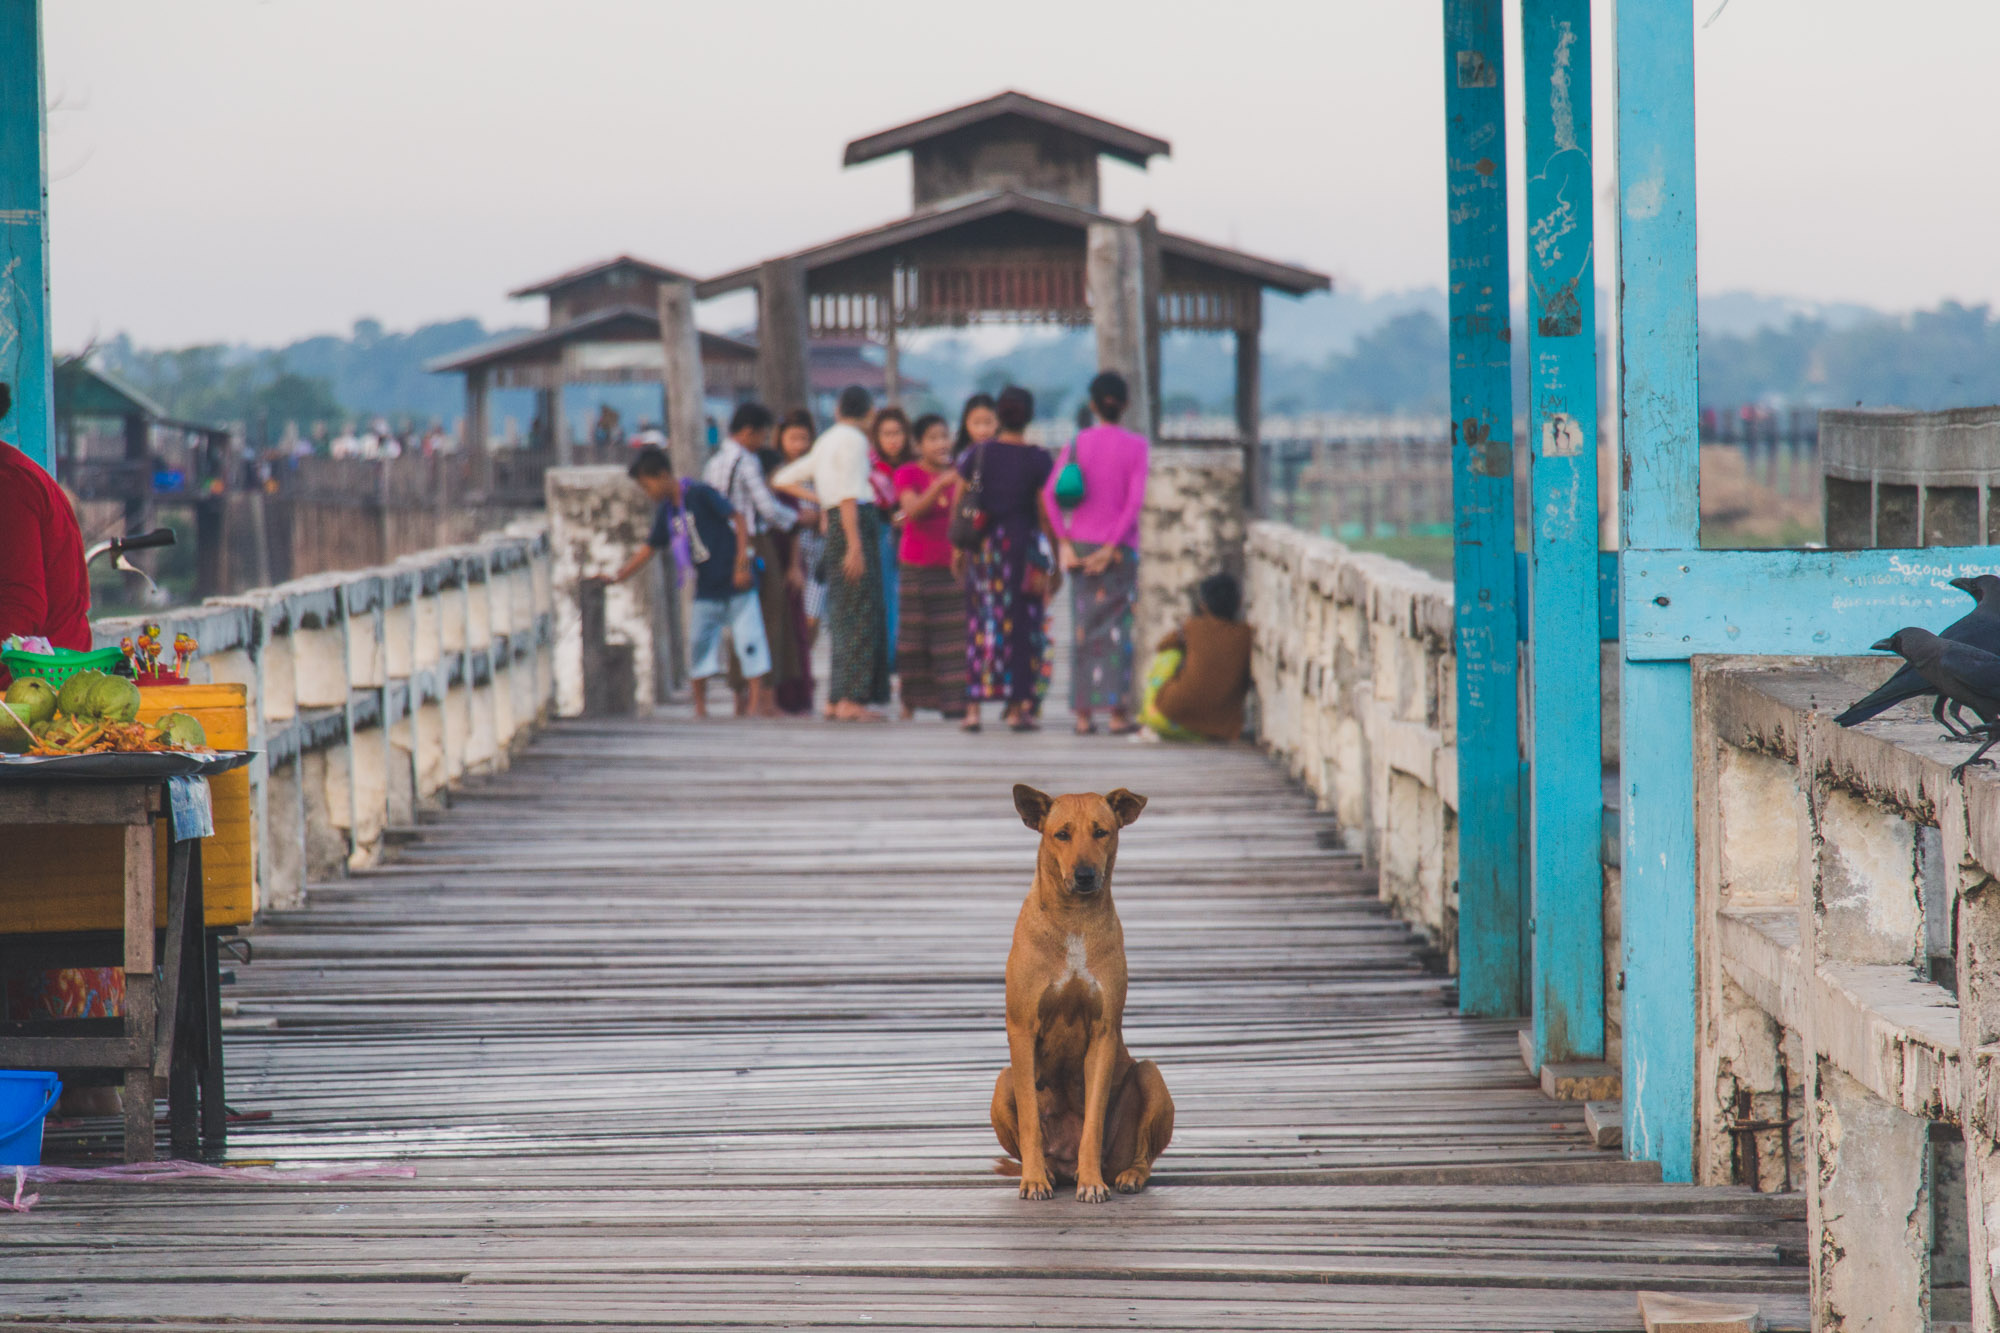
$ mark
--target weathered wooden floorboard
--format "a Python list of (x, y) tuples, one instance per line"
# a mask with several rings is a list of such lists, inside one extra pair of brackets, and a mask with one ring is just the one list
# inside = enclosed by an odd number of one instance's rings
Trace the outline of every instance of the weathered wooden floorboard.
[[(1359, 858), (1324, 846), (1332, 824), (1256, 753), (898, 725), (711, 724), (667, 719), (557, 725), (503, 774), (476, 784), (410, 831), (399, 860), (265, 918), (230, 1000), (231, 1104), (272, 1115), (234, 1130), (232, 1157), (285, 1164), (407, 1160), (417, 1178), (300, 1185), (51, 1186), (34, 1214), (0, 1217), (0, 1312), (64, 1326), (246, 1329), (759, 1327), (1521, 1330), (1637, 1328), (1634, 1289), (1759, 1293), (1773, 1327), (1803, 1326), (1802, 1216), (1797, 1198), (1659, 1185), (1652, 1170), (1588, 1146), (1578, 1105), (1547, 1102), (1521, 1069), (1513, 1023), (1457, 1017), (1452, 983), (1383, 907)], [(1021, 1203), (998, 1175), (986, 1104), (1005, 1055), (1001, 972), (1035, 847), (1008, 797), (1017, 779), (1058, 791), (1129, 786), (1152, 799), (1122, 844), (1116, 889), (1130, 956), (1129, 1044), (1161, 1062), (1178, 1104), (1176, 1136), (1147, 1193), (1101, 1205)], [(55, 1153), (109, 1153), (103, 1125), (57, 1132)]]

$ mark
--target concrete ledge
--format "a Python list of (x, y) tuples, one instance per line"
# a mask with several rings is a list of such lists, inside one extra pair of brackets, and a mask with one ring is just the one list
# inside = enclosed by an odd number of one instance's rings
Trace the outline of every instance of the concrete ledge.
[(1646, 1333), (1759, 1333), (1765, 1326), (1757, 1301), (1737, 1297), (1719, 1299), (1653, 1292), (1639, 1292), (1637, 1296), (1639, 1313)]
[(1617, 1100), (1622, 1096), (1621, 1077), (1619, 1067), (1605, 1061), (1564, 1061), (1544, 1064), (1539, 1071), (1540, 1084), (1544, 1095), (1554, 1100), (1575, 1101), (1598, 1101)]

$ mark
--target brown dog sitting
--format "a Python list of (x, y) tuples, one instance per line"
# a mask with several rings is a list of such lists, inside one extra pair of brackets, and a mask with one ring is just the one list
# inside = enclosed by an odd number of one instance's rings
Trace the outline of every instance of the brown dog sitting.
[(1025, 824), (1042, 834), (1033, 885), (1019, 915), (1006, 970), (1006, 1024), (1011, 1063), (996, 1082), (991, 1115), (998, 1142), (1020, 1162), (1002, 1164), (1003, 1173), (1020, 1172), (1020, 1198), (1051, 1199), (1055, 1181), (1073, 1179), (1082, 1202), (1107, 1200), (1106, 1174), (1120, 1193), (1139, 1192), (1171, 1136), (1175, 1111), (1163, 1078), (1152, 1061), (1134, 1062), (1121, 1037), (1127, 977), (1122, 931), (1110, 891), (1120, 828), (1138, 819), (1147, 799), (1125, 790), (1053, 797), (1025, 785), (1016, 785), (1013, 799)]

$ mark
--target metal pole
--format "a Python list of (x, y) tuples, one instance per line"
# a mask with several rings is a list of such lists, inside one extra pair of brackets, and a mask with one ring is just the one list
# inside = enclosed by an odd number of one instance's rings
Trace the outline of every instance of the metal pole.
[(1597, 573), (1597, 433), (1589, 0), (1524, 0), (1522, 14), (1527, 160), (1527, 258), (1531, 515), (1530, 584), (1530, 698), (1533, 1052), (1536, 1066), (1563, 1060), (1601, 1060), (1605, 1050), (1601, 840), (1602, 780)]
[[(1626, 586), (1651, 551), (1697, 548), (1699, 515), (1693, 13), (1684, 0), (1621, 0), (1616, 12), (1619, 313), (1622, 471), (1620, 580)], [(1628, 1158), (1659, 1161), (1666, 1181), (1692, 1180), (1696, 1009), (1694, 800), (1691, 666), (1687, 660), (1632, 661), (1629, 642), (1621, 644), (1621, 933), (1624, 1144)]]
[(0, 434), (51, 473), (55, 473), (51, 331), (49, 323), (46, 131), (41, 39), (41, 0), (0, 0), (0, 380), (11, 388), (13, 408)]
[(1523, 962), (1526, 915), (1519, 863), (1520, 826), (1511, 390), (1502, 0), (1444, 0), (1449, 275), (1448, 279), (1459, 798), (1459, 1004), (1463, 1013), (1515, 1017), (1526, 1012)]

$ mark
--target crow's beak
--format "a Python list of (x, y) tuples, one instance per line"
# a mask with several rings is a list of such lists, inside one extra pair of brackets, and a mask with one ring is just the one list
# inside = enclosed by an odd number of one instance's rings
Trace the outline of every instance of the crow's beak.
[(1975, 580), (1970, 577), (1962, 577), (1950, 580), (1950, 585), (1975, 597), (1979, 596), (1979, 589)]
[(1892, 639), (1884, 639), (1871, 645), (1872, 650), (1884, 652), (1893, 652), (1897, 651)]

